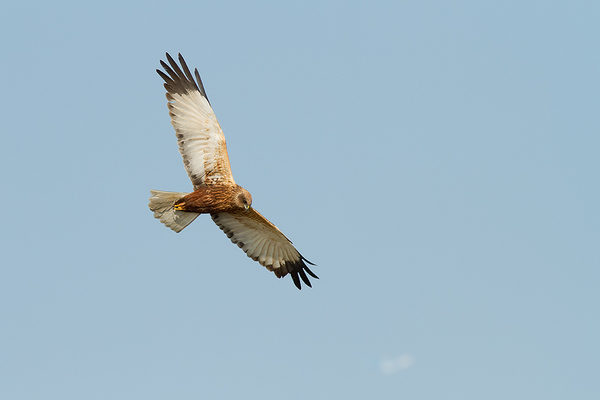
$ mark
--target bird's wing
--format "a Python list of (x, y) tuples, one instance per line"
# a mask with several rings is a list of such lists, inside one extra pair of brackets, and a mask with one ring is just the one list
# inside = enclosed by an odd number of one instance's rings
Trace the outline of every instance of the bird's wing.
[(175, 129), (180, 152), (187, 172), (195, 188), (207, 185), (220, 184), (235, 184), (232, 175), (226, 145), (225, 137), (206, 95), (203, 85), (197, 70), (195, 70), (195, 80), (180, 53), (179, 55), (180, 67), (167, 52), (166, 56), (170, 65), (161, 60), (161, 64), (166, 73), (157, 69), (158, 74), (165, 80), (164, 86), (167, 91), (166, 95), (172, 125)]
[(226, 212), (211, 214), (212, 219), (227, 236), (251, 258), (275, 273), (278, 279), (290, 273), (296, 286), (301, 289), (300, 277), (305, 284), (312, 287), (306, 273), (317, 279), (319, 278), (309, 269), (305, 263), (313, 265), (299, 253), (288, 238), (275, 226), (251, 207), (249, 210), (231, 213)]

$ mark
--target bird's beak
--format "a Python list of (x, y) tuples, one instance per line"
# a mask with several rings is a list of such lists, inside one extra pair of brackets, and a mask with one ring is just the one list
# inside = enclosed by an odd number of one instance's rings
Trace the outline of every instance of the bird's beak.
[(244, 205), (245, 211), (248, 211), (250, 207), (248, 204), (246, 204)]

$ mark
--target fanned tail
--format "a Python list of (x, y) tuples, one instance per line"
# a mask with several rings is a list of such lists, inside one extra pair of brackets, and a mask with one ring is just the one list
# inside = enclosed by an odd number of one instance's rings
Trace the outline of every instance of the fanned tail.
[(154, 212), (154, 217), (160, 220), (161, 223), (178, 233), (193, 221), (198, 215), (200, 214), (176, 210), (173, 207), (176, 202), (189, 193), (170, 192), (155, 190), (151, 190), (151, 195), (149, 205), (150, 210)]

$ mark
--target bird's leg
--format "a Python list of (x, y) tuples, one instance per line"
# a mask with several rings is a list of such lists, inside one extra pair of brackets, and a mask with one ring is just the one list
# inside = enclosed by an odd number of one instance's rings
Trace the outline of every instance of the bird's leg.
[(179, 211), (184, 211), (185, 207), (185, 202), (178, 202), (173, 205), (173, 209)]

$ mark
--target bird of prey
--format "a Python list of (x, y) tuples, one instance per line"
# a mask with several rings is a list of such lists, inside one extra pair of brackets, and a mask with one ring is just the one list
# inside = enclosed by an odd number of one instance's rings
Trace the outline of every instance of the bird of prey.
[(231, 170), (224, 135), (207, 97), (197, 69), (194, 78), (180, 53), (178, 58), (180, 65), (167, 53), (167, 62), (160, 62), (165, 72), (156, 70), (165, 82), (166, 95), (171, 123), (175, 130), (178, 144), (185, 168), (194, 188), (192, 193), (170, 192), (151, 190), (149, 207), (157, 219), (175, 232), (180, 232), (200, 214), (210, 214), (212, 219), (234, 244), (238, 245), (249, 257), (258, 262), (280, 278), (290, 274), (296, 287), (301, 290), (301, 279), (307, 286), (312, 287), (307, 275), (319, 279), (305, 264), (315, 265), (304, 258), (281, 231), (252, 207), (252, 197), (248, 191), (235, 183)]

